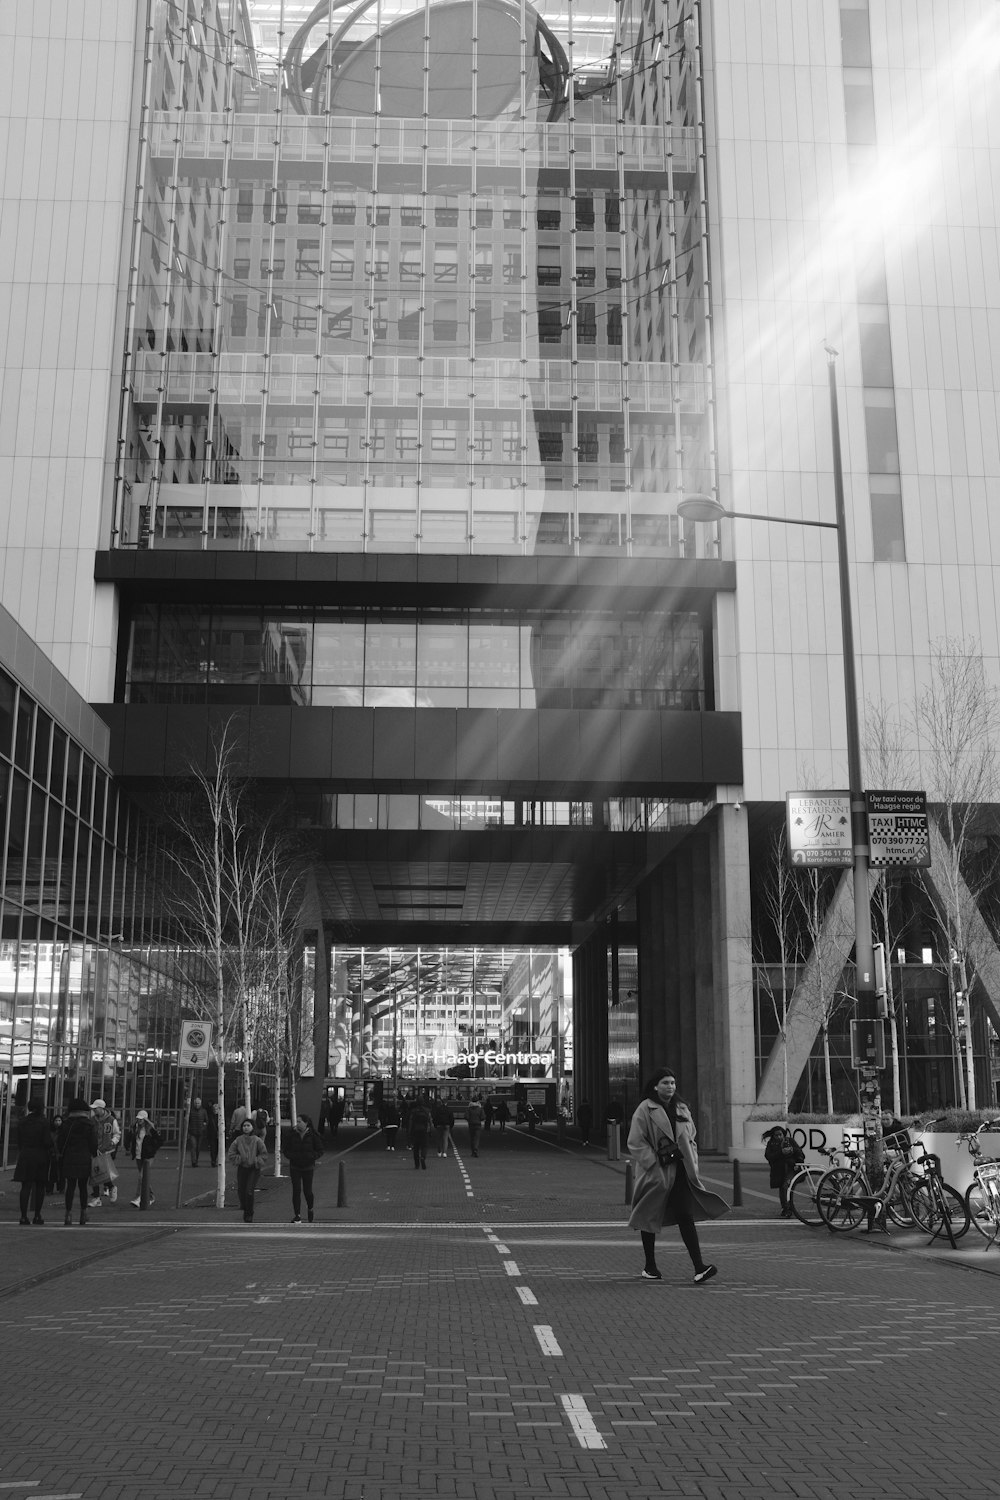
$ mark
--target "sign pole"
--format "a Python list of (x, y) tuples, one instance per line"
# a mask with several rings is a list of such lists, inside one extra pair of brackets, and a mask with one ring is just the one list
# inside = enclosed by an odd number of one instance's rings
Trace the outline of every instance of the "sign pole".
[(190, 1122), (193, 1088), (193, 1069), (185, 1069), (185, 1086), (184, 1103), (182, 1111), (182, 1125), (179, 1142), (176, 1194), (175, 1207), (181, 1208), (186, 1150)]

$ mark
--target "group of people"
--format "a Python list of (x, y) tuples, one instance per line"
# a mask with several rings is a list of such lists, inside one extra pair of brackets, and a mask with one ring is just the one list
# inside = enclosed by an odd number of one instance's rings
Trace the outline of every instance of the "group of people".
[[(18, 1131), (18, 1151), (13, 1180), (19, 1184), (20, 1225), (44, 1225), (42, 1210), (47, 1194), (64, 1194), (64, 1225), (72, 1226), (74, 1200), (79, 1199), (79, 1225), (88, 1223), (88, 1210), (117, 1200), (119, 1171), (115, 1162), (124, 1136), (117, 1115), (102, 1098), (89, 1103), (81, 1096), (71, 1100), (64, 1114), (56, 1114), (50, 1124), (40, 1097), (30, 1100)], [(160, 1137), (146, 1110), (139, 1110), (125, 1142), (138, 1170), (137, 1196), (130, 1201), (140, 1207), (144, 1175), (148, 1173), (148, 1163), (159, 1149)]]
[[(263, 1169), (269, 1161), (266, 1137), (270, 1121), (265, 1110), (251, 1111), (241, 1106), (234, 1113), (235, 1130), (225, 1158), (235, 1166), (237, 1174), (237, 1194), (244, 1222), (252, 1223), (254, 1219), (256, 1189)], [(314, 1222), (315, 1208), (313, 1181), (315, 1167), (324, 1153), (323, 1143), (309, 1116), (299, 1112), (293, 1125), (281, 1132), (281, 1152), (288, 1158), (293, 1211), (292, 1224), (301, 1223), (302, 1200), (305, 1200), (308, 1222)]]

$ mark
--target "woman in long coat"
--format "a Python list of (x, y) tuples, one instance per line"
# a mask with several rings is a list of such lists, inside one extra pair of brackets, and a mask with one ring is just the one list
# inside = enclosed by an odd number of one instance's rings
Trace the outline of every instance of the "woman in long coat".
[[(18, 1152), (13, 1179), (20, 1184), (20, 1225), (43, 1224), (42, 1211), (54, 1142), (49, 1125), (44, 1116), (44, 1108), (42, 1099), (32, 1099), (28, 1104), (27, 1113), (20, 1123), (18, 1134)], [(34, 1219), (29, 1221), (27, 1208), (33, 1195)]]
[(659, 1069), (647, 1083), (645, 1096), (632, 1117), (627, 1144), (634, 1163), (635, 1175), (629, 1226), (640, 1231), (645, 1256), (644, 1279), (661, 1280), (655, 1259), (655, 1237), (663, 1226), (676, 1224), (695, 1269), (695, 1283), (702, 1283), (717, 1275), (717, 1268), (703, 1260), (695, 1222), (717, 1218), (727, 1212), (730, 1205), (703, 1185), (699, 1174), (695, 1125), (688, 1105), (677, 1097), (675, 1076), (670, 1069)]

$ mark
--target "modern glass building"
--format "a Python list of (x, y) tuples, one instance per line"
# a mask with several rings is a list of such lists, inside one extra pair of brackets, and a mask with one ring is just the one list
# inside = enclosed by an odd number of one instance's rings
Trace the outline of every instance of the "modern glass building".
[[(95, 7), (41, 0), (15, 18), (9, 55), (5, 190), (18, 206), (0, 246), (8, 332), (0, 484), (10, 497), (0, 598), (105, 725), (108, 784), (141, 806), (212, 754), (213, 732), (228, 722), (265, 797), (286, 798), (314, 862), (306, 941), (315, 956), (315, 1087), (393, 1069), (440, 1025), (441, 1045), (535, 1042), (599, 1109), (611, 1095), (634, 1103), (642, 1071), (668, 1059), (697, 1107), (703, 1144), (739, 1148), (748, 1113), (780, 1107), (784, 1056), (772, 1009), (774, 951), (758, 941), (767, 838), (790, 788), (844, 784), (846, 751), (837, 555), (830, 537), (802, 523), (831, 517), (833, 460), (824, 342), (836, 350), (861, 695), (909, 723), (937, 640), (975, 637), (988, 683), (1000, 684), (990, 500), (1000, 482), (994, 370), (997, 347), (997, 21), (988, 0), (900, 8), (893, 0), (589, 0), (372, 0), (148, 0)], [(932, 896), (912, 896), (898, 976), (919, 1014), (911, 1099), (948, 1096), (950, 1056), (930, 990), (951, 983), (931, 930)], [(804, 1101), (819, 1088), (806, 954), (788, 987), (787, 1063)], [(969, 1027), (981, 1094), (992, 1087), (988, 1055), (999, 1012), (985, 967)], [(679, 500), (711, 495), (738, 517), (711, 524), (678, 517)], [(907, 729), (913, 777), (933, 795), (925, 746)], [(841, 1103), (854, 1088), (841, 1037), (833, 1048)], [(83, 55), (79, 93), (60, 84)], [(831, 931), (842, 892), (826, 897)]]

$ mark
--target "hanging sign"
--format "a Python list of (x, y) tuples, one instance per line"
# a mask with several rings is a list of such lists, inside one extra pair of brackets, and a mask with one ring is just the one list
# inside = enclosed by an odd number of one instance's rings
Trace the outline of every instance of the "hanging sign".
[(837, 791), (786, 793), (786, 825), (789, 860), (793, 865), (801, 867), (852, 867), (854, 858), (851, 825), (850, 792)]
[(881, 791), (865, 793), (870, 857), (870, 864), (875, 867), (907, 867), (928, 868), (931, 863), (929, 832), (925, 793), (914, 791)]
[(181, 1025), (181, 1035), (178, 1056), (178, 1062), (181, 1067), (204, 1069), (208, 1067), (210, 1060), (212, 1029), (211, 1024), (198, 1021), (184, 1021)]

